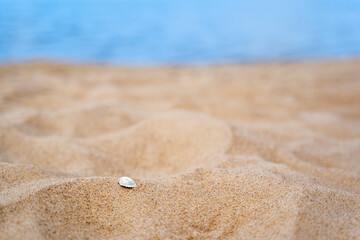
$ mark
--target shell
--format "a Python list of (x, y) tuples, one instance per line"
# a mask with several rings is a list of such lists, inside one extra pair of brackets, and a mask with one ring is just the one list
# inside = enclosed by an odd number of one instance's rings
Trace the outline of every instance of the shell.
[(123, 177), (119, 178), (119, 184), (123, 187), (128, 188), (132, 188), (136, 187), (136, 184), (134, 180), (128, 177)]

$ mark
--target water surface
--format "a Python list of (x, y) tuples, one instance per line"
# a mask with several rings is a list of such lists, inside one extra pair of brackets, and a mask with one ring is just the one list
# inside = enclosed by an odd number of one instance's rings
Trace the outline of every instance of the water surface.
[(183, 0), (0, 0), (0, 62), (36, 59), (48, 59), (70, 61), (121, 63), (127, 64), (214, 63), (246, 61), (289, 60), (295, 59), (351, 57), (360, 55), (360, 1), (356, 0), (238, 0), (193, 0), (189, 1)]

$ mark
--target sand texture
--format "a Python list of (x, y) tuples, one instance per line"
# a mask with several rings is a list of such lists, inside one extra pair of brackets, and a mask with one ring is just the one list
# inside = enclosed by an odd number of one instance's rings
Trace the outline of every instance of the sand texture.
[[(360, 239), (360, 61), (354, 61), (234, 65), (203, 67), (134, 68), (46, 63), (29, 63), (0, 66), (0, 239)], [(120, 176), (128, 176), (136, 181), (137, 187), (133, 189), (122, 188), (117, 181)]]

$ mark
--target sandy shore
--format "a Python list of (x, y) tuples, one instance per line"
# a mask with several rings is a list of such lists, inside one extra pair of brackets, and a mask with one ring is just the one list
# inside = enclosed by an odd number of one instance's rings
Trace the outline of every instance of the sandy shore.
[[(338, 62), (264, 64), (187, 68), (147, 68), (139, 69), (42, 63), (34, 63), (0, 66), (0, 239), (217, 239), (360, 239), (360, 61)], [(121, 176), (128, 176), (136, 180), (138, 186), (133, 189), (121, 188), (116, 180)]]

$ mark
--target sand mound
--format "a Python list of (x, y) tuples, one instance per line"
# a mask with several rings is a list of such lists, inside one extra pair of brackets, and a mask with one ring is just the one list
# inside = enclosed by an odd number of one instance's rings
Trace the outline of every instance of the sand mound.
[[(1, 239), (162, 239), (169, 238), (192, 239), (290, 239), (360, 239), (360, 78), (359, 61), (347, 62), (228, 66), (205, 68), (127, 69), (93, 66), (78, 66), (38, 63), (0, 67), (0, 233)], [(138, 183), (135, 189), (126, 189), (119, 186), (117, 178), (124, 175), (131, 177)]]

